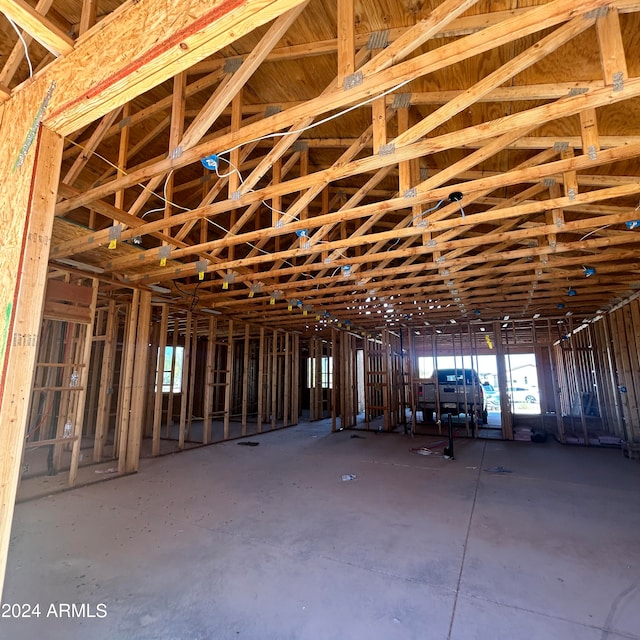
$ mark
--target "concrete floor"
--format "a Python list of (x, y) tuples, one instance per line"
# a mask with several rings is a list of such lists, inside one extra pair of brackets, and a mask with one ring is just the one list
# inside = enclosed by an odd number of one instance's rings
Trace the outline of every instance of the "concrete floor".
[[(261, 444), (252, 448), (230, 442), (143, 462), (142, 473), (17, 505), (3, 602), (40, 604), (41, 617), (15, 620), (0, 616), (0, 639), (87, 640), (222, 640), (236, 638), (263, 640), (410, 639), (425, 640), (599, 640), (640, 639), (640, 464), (623, 459), (619, 451), (544, 444), (467, 440), (456, 441), (455, 461), (442, 458), (442, 444), (433, 444), (433, 455), (420, 455), (414, 450), (442, 439), (367, 432), (329, 434), (326, 423), (307, 424), (249, 439)], [(86, 605), (82, 618), (55, 617), (60, 604)], [(356, 480), (342, 481), (342, 474), (356, 474)], [(105, 611), (106, 618), (88, 617)]]

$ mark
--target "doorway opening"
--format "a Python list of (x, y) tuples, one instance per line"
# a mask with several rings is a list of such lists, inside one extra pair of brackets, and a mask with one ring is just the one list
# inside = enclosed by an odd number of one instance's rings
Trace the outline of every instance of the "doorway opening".
[[(479, 437), (502, 438), (503, 420), (502, 411), (507, 410), (512, 414), (539, 415), (541, 411), (540, 396), (536, 359), (534, 353), (524, 353), (520, 354), (505, 354), (504, 359), (505, 378), (501, 385), (498, 370), (498, 356), (492, 355), (426, 356), (418, 358), (419, 378), (431, 378), (437, 369), (475, 369), (483, 389), (486, 414), (486, 420), (478, 430)], [(507, 399), (506, 403), (500, 402), (503, 395)]]

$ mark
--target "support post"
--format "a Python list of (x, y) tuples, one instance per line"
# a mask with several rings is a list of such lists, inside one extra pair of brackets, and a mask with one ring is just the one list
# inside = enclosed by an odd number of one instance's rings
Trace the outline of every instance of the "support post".
[(242, 392), (242, 436), (247, 436), (247, 414), (249, 371), (249, 358), (250, 336), (250, 325), (246, 323), (245, 327), (243, 365)]
[[(0, 423), (2, 427), (0, 431), (0, 489), (0, 596), (4, 577), (26, 425), (28, 417), (29, 399), (35, 366), (46, 280), (49, 242), (51, 235), (57, 185), (59, 177), (63, 145), (62, 138), (41, 126), (34, 147), (26, 156), (22, 165), (14, 170), (11, 178), (0, 182), (0, 219), (2, 223), (3, 247), (0, 263)], [(0, 110), (0, 154), (11, 163), (15, 162), (17, 149), (22, 148), (24, 129), (15, 125), (15, 118), (3, 118)], [(31, 119), (28, 109), (21, 113), (25, 119)]]
[(265, 347), (266, 347), (264, 326), (260, 330), (259, 348), (258, 363), (258, 396), (257, 419), (257, 433), (261, 433), (262, 429), (264, 400), (265, 391), (263, 378), (264, 376), (265, 352)]
[(166, 354), (168, 323), (168, 318), (169, 312), (168, 305), (162, 305), (159, 342), (158, 351), (156, 375), (156, 384), (152, 440), (152, 455), (156, 456), (160, 454), (160, 438), (162, 413), (164, 398), (163, 388), (164, 368), (164, 363)]
[(98, 282), (95, 278), (93, 281), (93, 292), (91, 305), (90, 322), (83, 326), (84, 332), (84, 342), (81, 347), (82, 359), (79, 384), (80, 390), (75, 412), (75, 417), (73, 425), (74, 430), (73, 434), (76, 438), (73, 443), (68, 485), (73, 486), (76, 484), (82, 437), (84, 418), (84, 410), (87, 394), (91, 356), (92, 335), (98, 290)]
[(212, 421), (214, 384), (215, 352), (216, 346), (215, 342), (216, 326), (216, 319), (210, 317), (208, 327), (207, 347), (206, 360), (206, 372), (204, 398), (204, 407), (203, 444), (208, 444), (211, 440)]
[(229, 438), (230, 418), (232, 405), (232, 388), (233, 366), (233, 320), (228, 320), (228, 337), (227, 352), (226, 375), (224, 402), (224, 433), (223, 437), (225, 441)]
[(191, 352), (193, 325), (193, 319), (192, 312), (188, 310), (186, 319), (183, 363), (182, 374), (180, 409), (179, 437), (178, 448), (184, 450), (185, 438), (186, 420), (191, 384), (189, 374), (191, 367)]
[(149, 345), (151, 313), (151, 291), (145, 291), (140, 294), (139, 311), (137, 321), (137, 329), (135, 339), (135, 356), (131, 388), (131, 407), (128, 432), (128, 440), (126, 449), (125, 472), (130, 473), (138, 472), (145, 412), (145, 382), (147, 378), (147, 367), (149, 351)]
[(129, 423), (131, 415), (132, 385), (135, 356), (136, 334), (136, 329), (138, 318), (138, 311), (140, 299), (140, 291), (134, 288), (129, 311), (124, 343), (123, 354), (124, 363), (120, 374), (122, 394), (118, 419), (118, 430), (119, 434), (118, 441), (119, 446), (118, 457), (118, 472), (123, 474), (126, 470)]

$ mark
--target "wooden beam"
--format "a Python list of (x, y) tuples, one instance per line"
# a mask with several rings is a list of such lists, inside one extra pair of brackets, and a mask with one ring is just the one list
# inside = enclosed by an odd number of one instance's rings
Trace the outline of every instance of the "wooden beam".
[(72, 53), (74, 46), (74, 41), (60, 29), (23, 0), (0, 0), (0, 11), (28, 33), (44, 47), (56, 56)]
[(249, 324), (245, 324), (245, 329), (243, 349), (243, 364), (242, 389), (241, 432), (242, 436), (247, 436), (247, 416), (249, 384), (249, 362), (250, 334), (251, 328)]
[[(125, 124), (122, 128), (120, 134), (118, 160), (117, 175), (120, 176), (126, 174), (131, 127)], [(114, 202), (116, 209), (123, 209), (125, 198), (125, 190), (121, 190), (115, 193), (115, 202)], [(130, 103), (126, 103), (123, 108), (123, 114), (125, 118), (129, 115), (130, 109)]]
[(116, 419), (116, 429), (118, 433), (118, 473), (125, 473), (131, 461), (128, 452), (130, 427), (135, 430), (137, 426), (131, 424), (132, 411), (131, 410), (134, 399), (133, 392), (133, 376), (135, 367), (137, 326), (140, 308), (140, 293), (139, 289), (134, 289), (127, 313), (127, 318), (123, 344), (123, 360), (120, 374), (122, 382), (119, 386), (121, 395), (119, 409)]
[[(93, 203), (93, 209), (111, 219), (122, 223), (133, 228), (144, 226), (145, 221), (140, 218), (131, 215), (103, 201), (97, 201)], [(164, 234), (158, 232), (152, 234), (159, 239), (175, 245), (184, 247), (187, 246), (185, 243)], [(58, 188), (59, 192), (57, 195), (74, 193), (76, 195), (80, 191), (61, 182)], [(108, 234), (108, 230), (105, 232)]]
[[(497, 27), (490, 27), (480, 34), (473, 34), (385, 70), (365, 76), (362, 83), (347, 91), (337, 90), (326, 92), (313, 101), (312, 105), (304, 104), (281, 113), (261, 120), (237, 133), (224, 135), (184, 152), (180, 158), (165, 160), (131, 173), (125, 179), (128, 186), (144, 181), (151, 176), (187, 165), (210, 153), (224, 150), (290, 125), (300, 120), (306, 120), (322, 113), (354, 103), (420, 75), (424, 75), (479, 54), (518, 38), (554, 25), (579, 12), (602, 5), (607, 0), (583, 0), (577, 4), (574, 0), (555, 0), (549, 3), (533, 9), (517, 19), (506, 20)], [(107, 185), (88, 191), (83, 200), (87, 202), (105, 195), (122, 186), (113, 184), (120, 181), (115, 181)], [(627, 85), (618, 95), (619, 100), (629, 98)], [(254, 186), (248, 179), (243, 188), (245, 193)], [(70, 207), (72, 203), (62, 203), (62, 207)], [(75, 207), (82, 204), (82, 200), (74, 202)], [(516, 118), (521, 114), (515, 114), (510, 118)], [(592, 100), (594, 94), (588, 94)], [(575, 96), (579, 99), (586, 96)], [(396, 161), (403, 159), (396, 157)]]
[(216, 329), (217, 321), (215, 317), (211, 317), (208, 324), (206, 358), (205, 385), (203, 404), (204, 421), (203, 428), (203, 444), (209, 444), (211, 441), (211, 435), (213, 404), (214, 386), (215, 375), (214, 374), (216, 350)]
[[(614, 92), (609, 88), (564, 98), (554, 103), (537, 107), (462, 130), (428, 139), (397, 149), (393, 153), (365, 158), (311, 174), (307, 177), (294, 179), (285, 184), (247, 193), (237, 200), (225, 203), (225, 208), (242, 206), (258, 200), (271, 198), (270, 191), (276, 189), (282, 193), (296, 191), (331, 179), (335, 180), (355, 174), (368, 172), (404, 160), (431, 154), (475, 141), (486, 140), (519, 127), (533, 127), (552, 120), (579, 113), (585, 109), (606, 105), (640, 95), (640, 78), (631, 80), (620, 91)], [(82, 195), (58, 204), (57, 213), (62, 213), (88, 203), (97, 198), (101, 198), (113, 191), (113, 187), (122, 188), (138, 183), (145, 176), (140, 172), (133, 172), (124, 178), (89, 191)], [(222, 203), (212, 207), (208, 215), (214, 212), (218, 206), (222, 212)], [(173, 216), (177, 219), (184, 219), (179, 216)], [(186, 215), (198, 215), (191, 212)]]
[(337, 0), (337, 44), (338, 48), (337, 63), (337, 84), (342, 87), (346, 79), (355, 72), (355, 31), (354, 0)]
[(96, 413), (96, 427), (94, 443), (93, 462), (101, 462), (109, 428), (110, 409), (112, 404), (113, 380), (115, 365), (115, 354), (117, 345), (118, 331), (117, 310), (115, 300), (111, 299), (109, 303), (102, 358), (98, 402)]
[[(120, 157), (124, 161), (121, 166), (128, 166), (129, 159), (134, 157), (142, 150), (148, 147), (149, 143), (159, 137), (166, 128), (170, 126), (171, 119), (169, 115), (161, 120), (140, 139), (135, 145), (131, 146), (127, 145), (124, 151), (126, 155)], [(124, 138), (128, 138), (128, 133), (131, 129), (132, 125), (127, 115), (121, 122), (118, 128), (118, 131), (122, 145)], [(98, 178), (95, 182), (100, 184), (106, 181), (111, 177), (115, 175), (120, 176), (124, 174), (114, 167), (109, 166)], [(130, 102), (124, 105), (124, 113), (129, 113), (129, 108)], [(80, 143), (76, 143), (75, 148), (80, 149)], [(119, 161), (119, 169), (121, 163)]]
[(73, 436), (77, 438), (72, 445), (68, 486), (72, 487), (76, 485), (84, 424), (84, 411), (89, 381), (89, 371), (92, 353), (92, 338), (99, 284), (97, 280), (93, 278), (92, 285), (92, 296), (90, 310), (91, 321), (83, 326), (84, 338), (78, 345), (78, 354), (82, 359), (79, 382), (80, 391), (76, 400), (75, 414), (73, 420)]
[(378, 98), (372, 102), (373, 145), (373, 154), (379, 154), (380, 148), (385, 146), (387, 142), (386, 121), (386, 106), (384, 98)]
[[(278, 18), (263, 38), (242, 63), (239, 69), (233, 73), (230, 69), (199, 113), (197, 118), (192, 122), (171, 151), (179, 151), (179, 153), (170, 153), (170, 157), (181, 154), (186, 150), (197, 144), (259, 66), (271, 50), (277, 43), (307, 5), (309, 0), (287, 0), (293, 3), (293, 8)], [(162, 175), (154, 177), (136, 203), (134, 210), (129, 211), (134, 214), (149, 197), (162, 180)], [(186, 87), (186, 72), (185, 74), (185, 89)]]
[[(402, 195), (410, 189), (412, 185), (410, 161), (406, 160), (399, 163), (398, 168), (398, 174), (399, 194)], [(398, 128), (399, 137), (409, 130), (409, 108), (400, 108), (397, 110)]]
[(266, 353), (265, 326), (260, 326), (259, 344), (258, 353), (258, 370), (257, 375), (258, 379), (257, 386), (257, 392), (258, 396), (257, 401), (257, 433), (261, 433), (262, 428), (264, 408), (265, 390), (264, 379), (265, 375)]
[[(3, 231), (3, 250), (0, 259), (0, 284), (6, 293), (2, 298), (0, 325), (0, 360), (2, 367), (0, 378), (0, 449), (4, 453), (0, 457), (0, 596), (4, 577), (27, 418), (27, 413), (37, 352), (47, 269), (47, 249), (51, 233), (52, 215), (63, 144), (62, 138), (43, 128), (35, 141), (35, 148), (21, 169), (0, 184), (0, 199), (8, 205), (0, 209)], [(2, 106), (0, 106), (0, 150), (5, 158), (9, 158), (13, 146), (19, 139), (20, 131), (13, 120), (2, 119)], [(12, 260), (17, 254), (20, 258), (12, 264)]]
[[(235, 191), (239, 190), (240, 184), (240, 172), (239, 168), (241, 163), (241, 148), (239, 147), (230, 151), (230, 165), (227, 171), (223, 169), (223, 173), (228, 173), (228, 198), (231, 199)], [(231, 126), (231, 131), (239, 131), (242, 125), (243, 93), (241, 88), (234, 97), (232, 101)]]
[[(293, 123), (288, 123), (289, 129), (286, 136), (284, 136), (274, 144), (273, 149), (260, 162), (250, 175), (245, 178), (242, 185), (241, 192), (246, 194), (252, 189), (265, 174), (268, 170), (272, 168), (275, 162), (283, 156), (286, 151), (292, 147), (303, 131), (310, 127), (313, 122), (313, 117), (303, 113), (299, 119), (293, 121)], [(332, 80), (322, 93), (321, 97), (329, 95), (335, 92), (336, 81)], [(360, 51), (356, 58), (356, 65), (360, 63), (365, 59), (367, 52)], [(238, 133), (239, 138), (242, 134)]]
[[(577, 172), (575, 168), (569, 166), (567, 170), (563, 172), (563, 176), (564, 192), (566, 196), (575, 196), (578, 192)], [(574, 149), (570, 148), (561, 151), (561, 159), (571, 161), (574, 157)]]
[(371, 74), (387, 68), (403, 59), (423, 44), (433, 37), (462, 13), (475, 4), (478, 0), (445, 0), (433, 9), (427, 18), (419, 22), (414, 26), (408, 29), (389, 46), (384, 49), (373, 59), (362, 68), (363, 73)]
[[(487, 28), (502, 21), (507, 18), (521, 15), (527, 11), (527, 7), (470, 15), (456, 18), (430, 36), (435, 39), (458, 38)], [(297, 45), (286, 45), (275, 50), (267, 60), (271, 61), (277, 61), (302, 58), (337, 53), (337, 38), (307, 42)], [(613, 5), (621, 15), (640, 11), (640, 4), (635, 0), (616, 0)], [(216, 66), (216, 61), (210, 59), (195, 65), (190, 71), (195, 75), (208, 72)], [(399, 38), (405, 36), (407, 28), (400, 28), (388, 29), (388, 43), (393, 43)], [(372, 33), (359, 31), (356, 35), (355, 40), (357, 49), (368, 44)], [(455, 10), (458, 3), (454, 1), (446, 6), (451, 10)], [(470, 7), (466, 6), (464, 10)]]
[[(598, 129), (597, 118), (597, 114), (595, 109), (586, 109), (580, 112), (580, 120), (582, 143), (582, 148), (584, 152), (591, 155), (595, 155), (601, 148)], [(576, 178), (576, 185), (577, 183), (577, 176)]]
[[(413, 303), (419, 296), (442, 297), (444, 289), (443, 279), (456, 278), (455, 287), (462, 292), (482, 291), (487, 294), (497, 291), (496, 279), (499, 275), (500, 289), (516, 284), (528, 285), (534, 277), (557, 288), (556, 278), (571, 278), (582, 276), (583, 256), (554, 255), (552, 261), (523, 262), (519, 264), (512, 263), (500, 265), (492, 264), (493, 251), (485, 251), (485, 264), (468, 265), (466, 269), (445, 275), (439, 272), (437, 265), (429, 264), (412, 265), (411, 268), (397, 267), (390, 269), (375, 268), (368, 273), (377, 278), (375, 282), (376, 296), (394, 295), (394, 300), (404, 300)], [(370, 283), (350, 283), (340, 286), (332, 286), (329, 294), (324, 294), (315, 288), (304, 294), (305, 299), (324, 308), (324, 303), (362, 304), (369, 295)], [(620, 263), (624, 262), (629, 271), (637, 271), (640, 266), (639, 262), (625, 262), (625, 258), (634, 258), (633, 250), (622, 250), (618, 248), (616, 252), (606, 251), (593, 257), (592, 262), (598, 265), (598, 274), (619, 274)], [(227, 304), (226, 308), (235, 310), (242, 306), (240, 299)], [(619, 254), (621, 258), (610, 266), (606, 265), (616, 260)], [(610, 282), (604, 279), (605, 286), (610, 287)], [(537, 270), (543, 270), (542, 274), (536, 275)], [(326, 284), (320, 279), (317, 284)], [(283, 289), (287, 290), (287, 285), (282, 285)], [(397, 294), (401, 287), (403, 293)]]
[[(462, 187), (467, 194), (522, 182), (534, 177), (541, 179), (547, 176), (576, 170), (590, 165), (607, 164), (613, 155), (630, 153), (628, 157), (640, 155), (640, 149), (628, 149), (602, 151), (594, 161), (585, 156), (573, 157), (539, 166), (509, 172), (493, 177), (481, 179), (466, 183)], [(252, 242), (261, 239), (266, 235), (280, 235), (293, 232), (300, 228), (316, 227), (323, 224), (364, 217), (380, 211), (380, 203), (374, 203), (353, 208), (349, 211), (341, 211), (323, 216), (317, 216), (306, 221), (290, 223), (286, 228), (270, 228), (209, 242), (205, 245), (176, 250), (176, 257), (203, 249), (210, 250), (219, 247), (225, 247), (231, 242), (237, 243)], [(207, 270), (236, 267), (272, 261), (280, 257), (284, 258), (347, 246), (345, 242), (338, 245), (311, 246), (306, 250), (295, 249), (275, 255), (262, 255), (242, 260), (211, 266)], [(582, 202), (593, 202), (624, 193), (630, 195), (638, 192), (638, 185), (630, 184), (608, 190), (578, 194), (571, 198), (570, 194), (549, 206), (568, 206)], [(414, 198), (398, 198), (386, 201), (385, 210), (401, 209), (422, 201), (434, 201), (447, 198), (453, 187), (435, 187)], [(159, 279), (176, 278), (195, 274), (195, 263), (170, 270), (158, 270), (129, 278), (132, 282), (140, 281), (152, 282)], [(503, 217), (505, 212), (477, 214), (455, 222), (456, 225), (487, 221), (492, 216)], [(525, 205), (528, 211), (536, 211), (545, 206), (538, 202)], [(421, 232), (415, 229), (402, 229), (399, 234), (405, 237)], [(431, 230), (435, 230), (440, 224), (451, 225), (452, 221), (445, 220), (438, 223), (429, 221)], [(518, 210), (517, 215), (521, 215), (527, 211), (523, 208)]]
[[(41, 82), (47, 87), (53, 75), (56, 79), (56, 95), (52, 99), (45, 119), (48, 125), (62, 135), (69, 134), (196, 63), (226, 45), (299, 4), (301, 0), (222, 0), (213, 4), (178, 0), (169, 6), (162, 0), (150, 0), (128, 5), (126, 11), (118, 12), (100, 24), (100, 29), (91, 29), (79, 47), (49, 67)], [(113, 42), (118, 42), (119, 56), (106, 57), (100, 53), (111, 48)], [(151, 28), (140, 30), (140, 24), (152, 24)], [(39, 86), (40, 96), (46, 92)]]
[(140, 302), (138, 306), (139, 313), (136, 319), (135, 336), (135, 358), (131, 380), (131, 393), (130, 416), (127, 435), (125, 471), (129, 473), (137, 472), (139, 467), (140, 454), (145, 416), (147, 407), (145, 405), (146, 394), (145, 384), (147, 377), (147, 368), (149, 357), (149, 344), (151, 309), (151, 291), (143, 291), (140, 295)]
[(185, 431), (189, 398), (192, 388), (192, 384), (193, 380), (189, 374), (191, 367), (191, 358), (196, 356), (192, 353), (193, 336), (195, 320), (191, 310), (187, 310), (185, 325), (184, 352), (182, 370), (182, 380), (180, 400), (180, 415), (179, 428), (178, 449), (184, 449), (185, 443)]
[(188, 128), (181, 142), (182, 150), (192, 148), (202, 137), (232, 100), (274, 47), (308, 4), (308, 0), (302, 0), (302, 2), (292, 3), (293, 8), (277, 19), (267, 33), (242, 63), (237, 71), (229, 74), (229, 80), (216, 90), (203, 108), (198, 118)]
[(270, 397), (271, 401), (270, 406), (270, 427), (272, 430), (276, 428), (277, 420), (277, 408), (278, 377), (278, 351), (279, 337), (278, 330), (274, 329), (273, 334), (271, 356), (271, 370), (269, 379), (270, 389)]
[(592, 26), (595, 22), (595, 18), (590, 19), (580, 16), (559, 27), (553, 32), (539, 41), (534, 45), (507, 62), (498, 69), (481, 80), (447, 104), (425, 118), (412, 128), (405, 131), (399, 131), (399, 135), (392, 143), (397, 146), (405, 145), (415, 141), (429, 133), (442, 124), (474, 103), (480, 98), (548, 55), (582, 32)]
[[(24, 59), (26, 54), (25, 46), (19, 39), (14, 46), (11, 52), (8, 56), (0, 73), (0, 86), (10, 84), (21, 63)], [(53, 0), (39, 0), (35, 7), (36, 12), (44, 16), (49, 10), (53, 3)], [(27, 48), (29, 47), (33, 39), (28, 33), (23, 33), (23, 38)], [(8, 88), (6, 98), (10, 98), (10, 92)], [(2, 99), (1, 92), (0, 93), (0, 99)]]
[(96, 21), (98, 0), (83, 0), (81, 18), (79, 28), (79, 35), (82, 35), (95, 25)]
[(156, 456), (160, 454), (160, 443), (161, 427), (164, 399), (164, 365), (166, 354), (169, 309), (168, 305), (163, 304), (161, 308), (161, 317), (159, 333), (159, 343), (156, 364), (155, 396), (152, 435), (152, 455)]
[[(391, 169), (390, 166), (379, 171), (357, 192), (349, 199), (341, 209), (346, 210), (350, 209), (357, 205), (362, 199), (364, 199), (372, 188), (387, 176)], [(352, 232), (351, 236), (356, 237), (365, 235), (375, 224), (385, 216), (385, 212), (382, 211), (377, 214), (370, 217), (366, 222), (359, 224), (357, 228)], [(334, 225), (324, 225), (312, 236), (312, 242), (314, 243), (325, 237), (330, 229)], [(340, 252), (336, 251), (328, 255), (329, 261), (333, 261), (339, 258)]]
[[(540, 276), (541, 280), (552, 280), (557, 274), (566, 279), (580, 273), (585, 258), (580, 255), (576, 256), (567, 252), (555, 255), (545, 254), (546, 263), (520, 262), (512, 261), (498, 266), (490, 260), (492, 254), (486, 253), (486, 262), (467, 266), (462, 274), (470, 281), (459, 285), (462, 289), (471, 290), (477, 281), (491, 291), (496, 291), (496, 277), (500, 276), (500, 282), (508, 285), (514, 283), (529, 283), (540, 264), (548, 264), (554, 271), (554, 275), (546, 272)], [(434, 285), (442, 285), (442, 275), (437, 264), (429, 263), (407, 267), (375, 268), (368, 272), (373, 277), (378, 278), (375, 285), (377, 294), (397, 293), (399, 286), (410, 287), (398, 299), (406, 299), (411, 303), (420, 296), (441, 298), (441, 294), (434, 289)], [(634, 250), (617, 248), (613, 249), (604, 248), (591, 258), (592, 262), (599, 264), (598, 273), (619, 274), (621, 263), (630, 271), (637, 271), (640, 265), (633, 261), (636, 257)], [(304, 297), (311, 302), (317, 301), (323, 309), (326, 303), (346, 302), (351, 305), (365, 302), (364, 298), (369, 296), (369, 284), (351, 282), (342, 286), (332, 287), (330, 296), (322, 296), (318, 293), (315, 299)], [(395, 276), (399, 274), (406, 276), (399, 280)], [(227, 308), (234, 308), (238, 306), (230, 303)], [(319, 280), (317, 284), (325, 284), (324, 280)], [(560, 272), (558, 267), (568, 267)], [(283, 285), (283, 289), (287, 290), (287, 285)], [(612, 266), (605, 266), (613, 261)]]
[(610, 7), (605, 16), (598, 18), (596, 25), (604, 81), (607, 85), (616, 86), (624, 83), (628, 77), (628, 72), (618, 12), (614, 7)]
[[(567, 196), (552, 200), (531, 202), (504, 209), (468, 215), (464, 218), (447, 219), (428, 223), (432, 231), (467, 225), (474, 225), (492, 220), (503, 219), (507, 217), (515, 217), (552, 208), (559, 208), (581, 202), (592, 202), (613, 197), (640, 193), (640, 185), (636, 184)], [(256, 255), (250, 258), (243, 258), (218, 264), (215, 269), (234, 269), (250, 265), (268, 263), (278, 259), (285, 259), (306, 253), (319, 253), (380, 241), (421, 234), (421, 229), (412, 226), (368, 235), (363, 238), (351, 237), (343, 240), (333, 241), (311, 247), (305, 250), (293, 249), (267, 255)], [(151, 282), (161, 280), (167, 280), (196, 274), (195, 263), (183, 266), (168, 272), (164, 271), (156, 271), (130, 277), (131, 282)], [(634, 219), (634, 210), (608, 218), (603, 224), (614, 224)], [(565, 224), (565, 230), (574, 226), (581, 229), (583, 225), (594, 225), (590, 219)], [(350, 262), (366, 262), (372, 258), (366, 256), (350, 258)], [(435, 244), (436, 249), (449, 248), (456, 248), (462, 244), (450, 246), (446, 243)], [(389, 250), (386, 253), (388, 258), (403, 257), (401, 253)], [(417, 253), (429, 252), (432, 248), (419, 247), (412, 250)], [(535, 234), (530, 228), (517, 231), (518, 234)], [(373, 210), (380, 205), (364, 205), (364, 209)], [(460, 241), (478, 243), (476, 238), (468, 238)], [(552, 230), (540, 230), (540, 234)], [(307, 223), (316, 222), (313, 218)]]
[(223, 440), (229, 439), (230, 433), (230, 422), (232, 407), (232, 394), (233, 386), (234, 364), (233, 350), (234, 345), (233, 338), (233, 331), (234, 321), (230, 318), (228, 321), (227, 346), (227, 352), (225, 376), (224, 397), (223, 430)]
[(62, 179), (62, 182), (72, 185), (89, 160), (91, 156), (103, 139), (106, 132), (121, 112), (122, 108), (118, 107), (102, 118), (89, 139), (84, 145), (81, 153)]

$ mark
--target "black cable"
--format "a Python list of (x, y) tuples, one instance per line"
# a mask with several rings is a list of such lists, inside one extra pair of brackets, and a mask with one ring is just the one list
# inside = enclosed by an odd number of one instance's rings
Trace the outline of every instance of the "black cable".
[(178, 284), (177, 280), (176, 279), (173, 283), (178, 291), (183, 295), (188, 296), (192, 295), (187, 291), (181, 288)]
[(189, 311), (193, 311), (199, 300), (199, 296), (198, 298), (197, 293), (199, 287), (203, 281), (204, 280), (199, 280), (195, 287), (192, 295), (193, 295), (192, 301), (190, 305)]
[(199, 280), (194, 289), (192, 294), (179, 286), (176, 279), (173, 283), (178, 291), (185, 296), (191, 296), (192, 298), (189, 308), (189, 311), (193, 311), (193, 310), (199, 301), (199, 297), (197, 296), (197, 292), (199, 287), (203, 281)]

